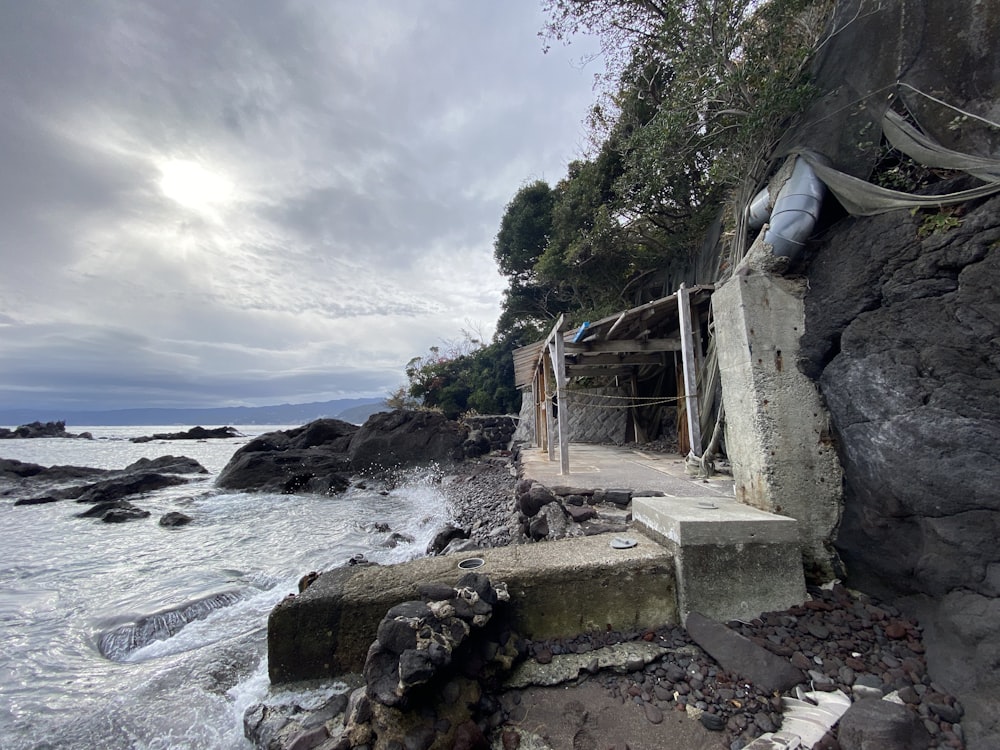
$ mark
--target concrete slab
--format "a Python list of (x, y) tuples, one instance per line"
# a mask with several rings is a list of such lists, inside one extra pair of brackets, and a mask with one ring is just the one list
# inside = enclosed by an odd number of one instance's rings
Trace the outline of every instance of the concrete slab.
[(645, 534), (630, 532), (627, 536), (638, 543), (630, 549), (613, 549), (610, 541), (626, 535), (607, 534), (533, 544), (517, 545), (448, 556), (424, 558), (393, 566), (343, 567), (323, 574), (302, 594), (286, 599), (273, 610), (268, 621), (268, 652), (270, 681), (277, 683), (331, 676), (360, 671), (380, 620), (390, 607), (418, 597), (418, 585), (431, 582), (454, 585), (466, 571), (458, 568), (459, 561), (472, 557), (482, 558), (485, 564), (476, 571), (507, 584), (511, 599), (506, 612), (514, 629), (524, 636), (537, 639), (574, 635), (608, 628), (620, 630), (641, 629), (679, 622), (673, 554)]
[(522, 448), (519, 459), (523, 476), (549, 487), (564, 485), (594, 489), (630, 489), (637, 493), (658, 492), (677, 497), (733, 497), (733, 481), (731, 476), (719, 475), (707, 480), (689, 476), (686, 471), (684, 458), (680, 455), (644, 451), (635, 447), (571, 443), (569, 447), (570, 461), (570, 474), (561, 474), (558, 460), (549, 462), (547, 452), (533, 447)]
[(633, 519), (639, 524), (676, 545), (759, 543), (798, 543), (798, 524), (795, 519), (766, 512), (743, 504), (731, 498), (675, 497), (666, 498), (633, 498)]
[(683, 622), (691, 611), (719, 621), (752, 619), (764, 612), (784, 609), (805, 601), (805, 584), (799, 540), (798, 522), (794, 519), (764, 512), (729, 499), (633, 497), (632, 508), (635, 523), (655, 539), (662, 542), (676, 557), (678, 607)]

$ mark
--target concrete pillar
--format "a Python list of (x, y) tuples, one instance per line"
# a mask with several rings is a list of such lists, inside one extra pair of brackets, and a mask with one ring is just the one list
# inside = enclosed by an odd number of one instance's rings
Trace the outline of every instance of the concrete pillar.
[(829, 417), (815, 384), (798, 369), (799, 341), (804, 329), (803, 283), (762, 273), (735, 277), (715, 291), (712, 299), (718, 340), (718, 356), (726, 417), (726, 447), (733, 469), (737, 500), (762, 510), (795, 518), (799, 523), (800, 542), (807, 576), (824, 580), (834, 577), (832, 562), (836, 556), (832, 543), (842, 510), (842, 469), (830, 436)]

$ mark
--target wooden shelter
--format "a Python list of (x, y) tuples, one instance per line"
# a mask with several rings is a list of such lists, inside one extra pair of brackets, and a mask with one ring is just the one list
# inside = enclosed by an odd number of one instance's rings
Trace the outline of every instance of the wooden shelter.
[(569, 474), (567, 412), (574, 408), (572, 382), (612, 383), (626, 388), (630, 394), (618, 408), (631, 409), (631, 434), (637, 442), (646, 438), (636, 411), (650, 404), (672, 403), (678, 410), (678, 443), (681, 453), (701, 454), (700, 409), (697, 376), (705, 350), (710, 300), (714, 287), (708, 285), (689, 288), (682, 285), (677, 293), (570, 330), (561, 316), (545, 339), (519, 349), (513, 353), (516, 386), (521, 389), (531, 387), (534, 398), (534, 445), (548, 450), (550, 460), (555, 460), (555, 447), (559, 445), (561, 473)]

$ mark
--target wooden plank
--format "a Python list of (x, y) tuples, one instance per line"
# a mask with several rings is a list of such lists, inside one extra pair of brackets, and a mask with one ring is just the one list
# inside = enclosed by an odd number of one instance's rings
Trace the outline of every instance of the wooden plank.
[(701, 438), (699, 408), (697, 389), (697, 375), (693, 341), (693, 332), (689, 292), (683, 283), (677, 293), (680, 332), (681, 336), (686, 413), (690, 443), (690, 454), (699, 457), (701, 453)]
[(544, 377), (543, 383), (545, 390), (545, 418), (546, 428), (545, 445), (548, 455), (548, 460), (553, 461), (555, 457), (554, 452), (555, 447), (553, 439), (554, 425), (554, 420), (552, 399), (550, 393), (550, 379), (548, 373), (548, 369), (545, 365), (545, 361), (543, 358), (542, 369)]

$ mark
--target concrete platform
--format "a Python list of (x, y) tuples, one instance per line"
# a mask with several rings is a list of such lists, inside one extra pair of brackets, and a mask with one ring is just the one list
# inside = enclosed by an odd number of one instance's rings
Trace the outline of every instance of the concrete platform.
[(522, 449), (519, 457), (522, 475), (549, 487), (564, 485), (594, 489), (631, 489), (638, 494), (660, 492), (673, 497), (733, 497), (733, 478), (727, 475), (718, 475), (706, 481), (686, 474), (685, 459), (681, 455), (644, 451), (633, 446), (616, 446), (572, 443), (569, 450), (570, 474), (560, 474), (559, 460), (549, 462), (547, 451), (531, 447)]
[(768, 513), (740, 503), (731, 498), (679, 497), (635, 497), (632, 503), (633, 518), (637, 526), (666, 546), (676, 558), (678, 604), (682, 622), (691, 611), (719, 621), (752, 619), (763, 612), (784, 609), (805, 601), (805, 586), (797, 520)]
[(517, 545), (449, 556), (424, 558), (393, 566), (345, 567), (324, 573), (302, 594), (286, 599), (271, 612), (268, 624), (269, 676), (274, 683), (333, 676), (360, 671), (380, 621), (390, 607), (418, 597), (418, 586), (429, 581), (454, 585), (466, 571), (458, 569), (459, 561), (478, 556), (486, 563), (476, 571), (506, 583), (512, 600), (506, 608), (512, 627), (523, 636), (541, 639), (610, 628), (618, 630), (641, 629), (678, 622), (674, 556), (663, 546), (641, 532), (627, 534), (638, 543), (631, 549), (612, 549), (610, 542), (621, 534), (607, 534), (535, 544)]

